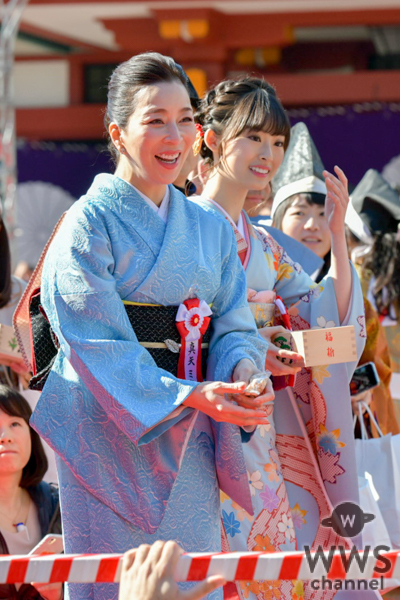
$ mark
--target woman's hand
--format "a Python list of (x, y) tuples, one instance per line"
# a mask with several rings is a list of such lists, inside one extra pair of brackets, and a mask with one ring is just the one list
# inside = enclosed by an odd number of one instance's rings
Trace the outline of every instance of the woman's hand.
[[(352, 396), (351, 397), (352, 408), (353, 414), (358, 416), (359, 414), (359, 402), (362, 402), (369, 406), (371, 402), (372, 398), (372, 391), (370, 390), (366, 390), (366, 391), (356, 395)], [(363, 406), (361, 406), (362, 415), (366, 412), (366, 408)]]
[(288, 330), (281, 326), (275, 326), (273, 327), (265, 327), (258, 330), (260, 335), (269, 342), (266, 360), (266, 368), (275, 376), (290, 375), (298, 373), (304, 365), (304, 360), (302, 356), (296, 352), (277, 347), (271, 340), (271, 338), (279, 334), (288, 335)]
[(328, 190), (325, 205), (325, 213), (331, 234), (332, 247), (331, 248), (331, 265), (330, 274), (334, 285), (339, 317), (339, 323), (342, 324), (347, 314), (351, 298), (352, 288), (352, 274), (349, 261), (344, 222), (348, 204), (349, 202), (347, 178), (339, 167), (335, 166), (336, 177), (327, 171), (323, 172)]
[(337, 176), (336, 176), (325, 170), (323, 173), (327, 188), (327, 194), (325, 204), (325, 215), (327, 219), (331, 235), (344, 234), (344, 221), (349, 201), (348, 188), (348, 181), (343, 171), (337, 166), (333, 167)]
[(175, 580), (175, 573), (178, 561), (182, 553), (181, 548), (174, 542), (157, 541), (151, 546), (144, 544), (135, 549), (126, 552), (123, 559), (119, 592), (119, 600), (200, 600), (225, 583), (223, 577), (214, 575), (197, 584), (194, 588), (184, 591), (180, 590)]
[[(250, 408), (236, 405), (236, 395), (244, 391), (248, 382), (238, 382), (230, 384), (222, 382), (204, 382), (196, 387), (183, 403), (185, 405), (199, 410), (215, 420), (219, 422), (228, 422), (237, 425), (241, 427), (254, 426), (258, 424), (268, 424), (269, 422), (263, 409), (253, 407), (258, 407), (266, 401), (264, 396), (260, 396), (255, 398), (247, 398), (248, 404), (254, 408)], [(226, 398), (224, 394), (235, 394), (235, 402)]]
[[(246, 408), (257, 408), (274, 400), (275, 396), (271, 380), (268, 379), (266, 387), (262, 394), (256, 397), (243, 394), (237, 394), (232, 398), (237, 404)], [(250, 359), (242, 359), (236, 366), (232, 377), (234, 382), (242, 382), (248, 384), (252, 376), (260, 372), (256, 365)]]

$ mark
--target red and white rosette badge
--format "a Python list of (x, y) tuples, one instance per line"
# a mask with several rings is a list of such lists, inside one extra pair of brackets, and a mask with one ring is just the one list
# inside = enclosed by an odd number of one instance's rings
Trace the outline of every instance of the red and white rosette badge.
[(179, 306), (176, 317), (176, 325), (181, 338), (181, 345), (177, 377), (184, 379), (194, 381), (203, 381), (201, 363), (201, 346), (204, 333), (206, 332), (211, 320), (209, 316), (213, 313), (206, 302), (197, 298), (192, 298), (185, 301)]

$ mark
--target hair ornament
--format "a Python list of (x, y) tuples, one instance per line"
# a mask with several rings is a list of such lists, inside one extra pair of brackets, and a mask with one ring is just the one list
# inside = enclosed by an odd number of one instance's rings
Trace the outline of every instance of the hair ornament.
[(197, 131), (195, 141), (193, 145), (193, 154), (196, 156), (200, 153), (204, 137), (204, 131), (202, 126), (199, 122), (195, 124)]

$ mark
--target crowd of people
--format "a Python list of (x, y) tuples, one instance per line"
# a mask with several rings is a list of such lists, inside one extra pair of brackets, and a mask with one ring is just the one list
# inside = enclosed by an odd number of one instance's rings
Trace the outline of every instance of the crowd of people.
[[(217, 576), (196, 585), (174, 583), (174, 571), (182, 550), (196, 552), (241, 551), (288, 551), (350, 544), (348, 540), (320, 523), (341, 502), (359, 503), (355, 443), (360, 423), (353, 429), (360, 402), (369, 405), (383, 433), (399, 433), (400, 399), (399, 303), (400, 245), (397, 228), (400, 221), (400, 197), (377, 171), (369, 170), (349, 198), (348, 179), (340, 166), (326, 170), (305, 124), (292, 126), (273, 86), (255, 76), (222, 81), (200, 99), (184, 71), (174, 60), (154, 52), (135, 56), (115, 68), (109, 83), (106, 122), (115, 173), (97, 175), (87, 193), (68, 210), (29, 286), (11, 274), (11, 258), (4, 222), (0, 220), (0, 324), (18, 326), (18, 300), (31, 298), (40, 277), (40, 313), (48, 333), (49, 366), (35, 376), (36, 393), (26, 389), (36, 366), (9, 361), (0, 366), (0, 548), (3, 554), (28, 554), (46, 533), (61, 533), (61, 517), (65, 553), (125, 552), (121, 584), (0, 585), (0, 598), (94, 600), (231, 598), (251, 600), (355, 599), (354, 592), (314, 591), (307, 581), (243, 581), (227, 583)], [(354, 326), (357, 361), (308, 368), (294, 346), (289, 330)], [(350, 384), (356, 364), (374, 363), (380, 380), (376, 386), (351, 396)], [(371, 438), (379, 435), (367, 412), (362, 417)], [(361, 548), (361, 536), (350, 540)], [(362, 597), (377, 597), (371, 590)]]

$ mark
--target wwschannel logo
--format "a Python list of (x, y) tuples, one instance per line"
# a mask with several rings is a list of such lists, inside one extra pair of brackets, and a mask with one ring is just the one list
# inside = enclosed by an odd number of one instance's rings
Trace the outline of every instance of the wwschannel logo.
[[(350, 549), (339, 545), (330, 547), (328, 554), (320, 545), (316, 552), (311, 553), (310, 547), (304, 547), (307, 562), (311, 573), (315, 573), (316, 569), (321, 573), (321, 566), (326, 574), (319, 578), (311, 580), (311, 587), (315, 590), (374, 590), (385, 589), (384, 576), (392, 567), (390, 559), (381, 554), (391, 550), (388, 546), (381, 545), (374, 548), (367, 546), (361, 551), (354, 545)], [(340, 536), (346, 538), (354, 538), (361, 533), (366, 523), (370, 522), (375, 519), (375, 515), (363, 512), (359, 506), (350, 502), (346, 502), (337, 506), (330, 517), (321, 521), (322, 526), (331, 528)], [(361, 575), (365, 573), (371, 553), (377, 561), (373, 571), (379, 574), (381, 578), (333, 579), (328, 577), (335, 555), (338, 551), (343, 570), (347, 575), (354, 562)]]
[(330, 517), (322, 520), (321, 525), (325, 527), (329, 527), (342, 537), (349, 538), (355, 537), (361, 533), (365, 524), (375, 519), (375, 515), (368, 513), (364, 513), (358, 505), (350, 502), (346, 502), (337, 506)]

